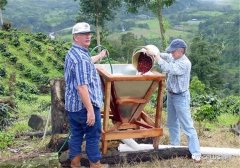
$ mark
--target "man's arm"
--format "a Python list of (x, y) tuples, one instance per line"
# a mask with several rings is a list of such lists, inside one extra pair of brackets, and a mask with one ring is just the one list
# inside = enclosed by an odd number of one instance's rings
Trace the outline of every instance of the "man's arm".
[(96, 55), (91, 57), (92, 62), (94, 63), (102, 59), (107, 56), (107, 50), (103, 50), (98, 54)]
[(168, 61), (171, 57), (171, 54), (167, 53), (160, 53), (160, 57), (168, 62), (167, 59)]
[(170, 57), (168, 59), (170, 60), (166, 60), (162, 58), (162, 55), (167, 56), (161, 53), (162, 54), (161, 56), (159, 55), (155, 57), (155, 59), (160, 67), (160, 68), (163, 72), (170, 73), (174, 75), (183, 75), (185, 73), (186, 65), (183, 61), (179, 61), (173, 62), (170, 61), (171, 58), (171, 55), (169, 55)]
[(95, 115), (93, 107), (90, 99), (90, 95), (89, 94), (87, 85), (81, 85), (83, 86), (78, 85), (77, 88), (79, 94), (83, 103), (86, 108), (87, 112), (87, 125), (91, 126), (94, 125), (95, 121)]

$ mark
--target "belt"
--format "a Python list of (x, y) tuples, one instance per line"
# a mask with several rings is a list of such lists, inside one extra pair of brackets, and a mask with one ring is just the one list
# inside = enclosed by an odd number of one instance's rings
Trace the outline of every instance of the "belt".
[(186, 92), (186, 91), (178, 93), (173, 93), (175, 92), (168, 91), (169, 93), (175, 95), (179, 95)]

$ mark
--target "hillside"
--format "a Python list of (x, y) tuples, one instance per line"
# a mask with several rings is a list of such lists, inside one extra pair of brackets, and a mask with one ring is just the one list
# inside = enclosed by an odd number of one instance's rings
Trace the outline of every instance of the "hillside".
[(35, 0), (9, 0), (3, 12), (3, 17), (5, 21), (11, 22), (13, 27), (30, 32), (42, 32), (47, 33), (54, 31), (54, 32), (65, 28), (73, 25), (76, 21), (77, 11), (79, 7), (78, 3), (73, 0), (40, 0), (36, 2)]
[(9, 91), (8, 84), (10, 76), (16, 76), (16, 94), (17, 98), (22, 99), (28, 99), (30, 94), (40, 94), (41, 90), (40, 88), (44, 86), (46, 87), (49, 83), (52, 78), (61, 77), (63, 76), (63, 65), (64, 57), (69, 47), (67, 43), (62, 43), (64, 42), (50, 40), (47, 36), (41, 33), (31, 34), (26, 33), (15, 30), (11, 30), (7, 31), (0, 30), (0, 91), (0, 95), (7, 96)]

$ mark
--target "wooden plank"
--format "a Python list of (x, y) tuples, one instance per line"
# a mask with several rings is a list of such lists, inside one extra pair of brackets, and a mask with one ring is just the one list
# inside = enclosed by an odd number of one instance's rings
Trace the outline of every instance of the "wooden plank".
[(119, 126), (119, 130), (131, 129), (135, 129), (140, 128), (135, 124), (127, 123), (123, 123)]
[(157, 105), (156, 110), (155, 123), (155, 127), (159, 128), (160, 126), (161, 128), (160, 124), (162, 124), (162, 117), (161, 113), (162, 115), (163, 103), (163, 97), (164, 85), (164, 81), (162, 81), (160, 82), (159, 83), (157, 97)]
[(106, 140), (117, 140), (131, 138), (139, 138), (154, 137), (158, 137), (163, 135), (163, 131), (162, 128), (156, 128), (152, 129), (148, 129), (134, 130), (119, 131), (109, 132), (103, 133), (102, 137)]
[(147, 123), (152, 126), (155, 126), (155, 124), (153, 120), (144, 112), (142, 111), (141, 115), (141, 119), (142, 119)]
[(104, 105), (103, 118), (103, 129), (106, 133), (107, 132), (109, 120), (110, 103), (111, 89), (111, 82), (106, 82), (105, 87), (105, 96), (104, 103), (105, 101)]
[[(162, 116), (163, 100), (163, 88), (164, 84), (163, 86), (164, 81), (160, 81), (159, 84), (158, 88), (157, 101), (156, 115), (155, 118), (155, 127), (158, 128), (163, 126), (161, 126), (162, 122)], [(154, 149), (157, 149), (158, 147), (158, 143), (159, 145), (160, 138), (157, 137), (153, 139), (153, 143)]]
[(116, 102), (118, 104), (125, 104), (129, 103), (138, 104), (143, 104), (148, 102), (144, 99), (137, 98), (125, 97), (121, 97), (117, 99)]
[(154, 128), (154, 126), (152, 126), (147, 123), (143, 121), (136, 121), (134, 122), (135, 124), (148, 129)]

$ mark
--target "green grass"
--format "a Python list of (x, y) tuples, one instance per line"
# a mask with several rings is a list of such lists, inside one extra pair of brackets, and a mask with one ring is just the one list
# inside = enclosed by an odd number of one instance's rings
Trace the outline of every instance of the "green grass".
[(198, 12), (194, 12), (194, 13), (190, 15), (195, 16), (213, 16), (211, 17), (215, 16), (218, 16), (223, 14), (223, 12), (215, 11), (196, 11)]
[(9, 132), (10, 132), (15, 135), (19, 133), (21, 133), (26, 132), (31, 130), (31, 129), (28, 125), (27, 121), (26, 120), (22, 120), (22, 121), (15, 122), (9, 129), (6, 130)]
[(240, 119), (240, 117), (235, 115), (229, 114), (224, 114), (220, 115), (217, 119), (219, 124), (220, 124), (224, 126), (230, 126), (236, 124)]
[(232, 9), (236, 10), (240, 10), (240, 4), (239, 0), (223, 0), (218, 2), (222, 5), (226, 5), (224, 6), (229, 5), (233, 8)]
[[(130, 32), (136, 35), (138, 38), (143, 37), (147, 38), (148, 39), (152, 39), (159, 38), (160, 40), (160, 31), (159, 24), (157, 19), (148, 19), (150, 20), (146, 20), (136, 21), (136, 24), (143, 23), (147, 23), (149, 27), (149, 29), (137, 28), (138, 27), (131, 28), (131, 30), (123, 32), (119, 32), (111, 34), (110, 34), (108, 38), (112, 40), (118, 40), (121, 36), (123, 34), (127, 34), (125, 33)], [(197, 27), (196, 25), (192, 26), (187, 26), (189, 25), (184, 24), (183, 28), (185, 29), (183, 30), (179, 30), (171, 28), (168, 28), (166, 31), (166, 38), (168, 41), (170, 37), (175, 38), (191, 39), (193, 35), (193, 33), (191, 32), (187, 32), (191, 29), (192, 31), (196, 31)]]
[(211, 130), (212, 131), (216, 130), (222, 127), (226, 127), (230, 128), (230, 126), (236, 124), (240, 119), (238, 116), (231, 114), (229, 114), (225, 113), (227, 114), (222, 114), (219, 116), (218, 116), (216, 121), (208, 122), (206, 122), (202, 123), (203, 129), (205, 129), (206, 128)]

